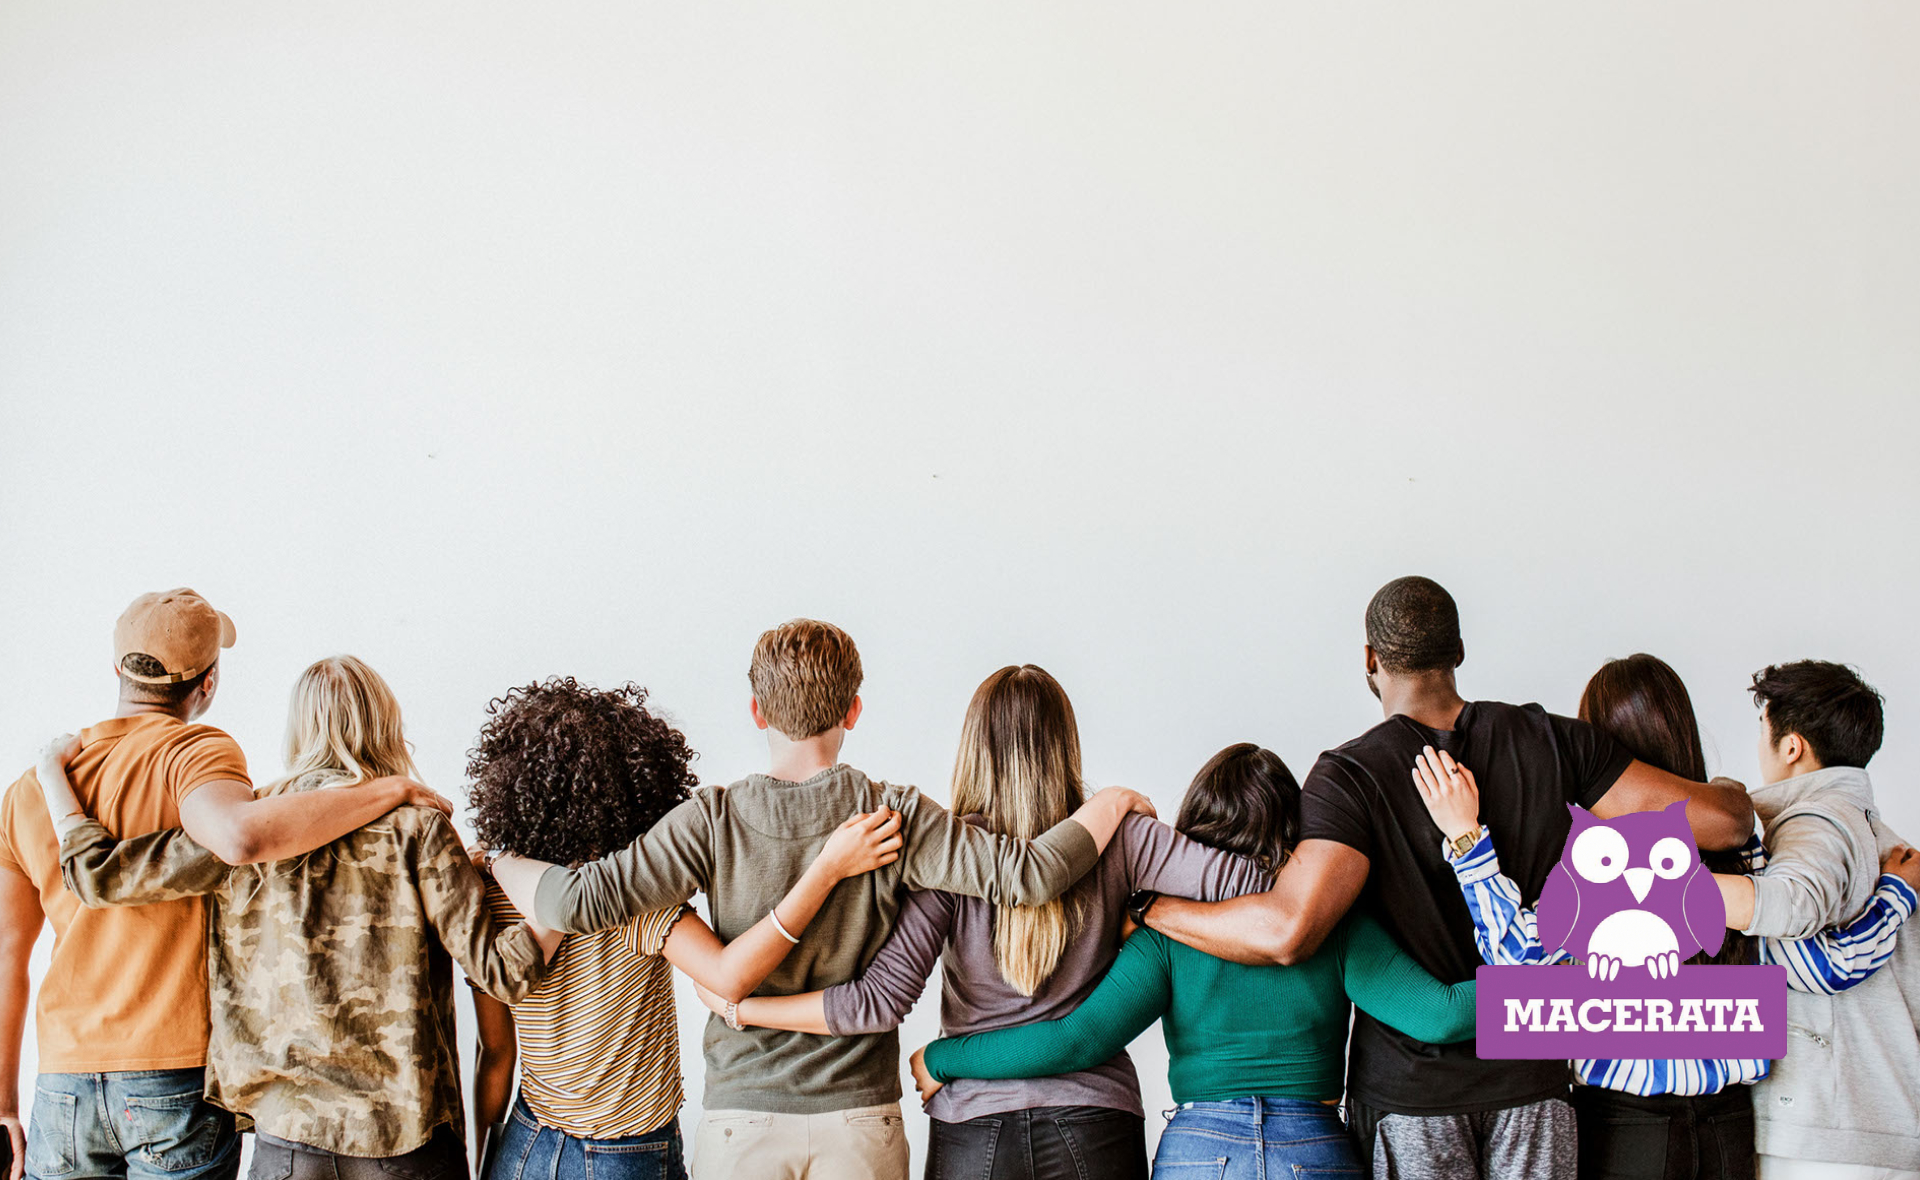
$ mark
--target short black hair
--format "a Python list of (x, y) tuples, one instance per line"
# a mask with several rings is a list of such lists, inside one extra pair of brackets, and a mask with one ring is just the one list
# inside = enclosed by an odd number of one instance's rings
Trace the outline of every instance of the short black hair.
[(599, 691), (568, 677), (557, 677), (510, 690), (488, 704), (488, 717), (469, 753), (468, 773), (475, 831), (483, 846), (567, 866), (592, 860), (631, 843), (689, 795), (699, 782), (690, 765), (696, 756), (680, 731), (646, 708), (647, 691), (634, 683)]
[(1365, 622), (1367, 641), (1387, 671), (1401, 673), (1451, 669), (1459, 665), (1463, 655), (1458, 610), (1453, 597), (1435, 581), (1418, 575), (1397, 578), (1379, 589), (1368, 605)]
[(1753, 675), (1751, 691), (1757, 706), (1762, 708), (1775, 743), (1790, 733), (1800, 734), (1822, 765), (1863, 768), (1880, 747), (1884, 733), (1883, 698), (1851, 667), (1827, 661), (1804, 660), (1766, 667)]
[(121, 677), (122, 690), (129, 700), (144, 704), (157, 704), (168, 707), (179, 705), (201, 686), (218, 662), (209, 666), (191, 678), (177, 682), (151, 683), (135, 679), (134, 676), (164, 676), (168, 671), (161, 660), (145, 653), (133, 652), (124, 656), (120, 664), (121, 670), (134, 675)]
[(1198, 772), (1183, 800), (1175, 825), (1177, 831), (1204, 845), (1248, 857), (1269, 871), (1277, 871), (1299, 839), (1302, 788), (1278, 754), (1252, 743), (1237, 743), (1220, 750)]

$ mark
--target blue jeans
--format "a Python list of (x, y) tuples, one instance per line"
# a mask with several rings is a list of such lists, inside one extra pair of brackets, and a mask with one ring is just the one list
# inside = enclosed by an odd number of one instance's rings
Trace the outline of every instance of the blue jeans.
[(1303, 1180), (1321, 1177), (1357, 1177), (1362, 1175), (1353, 1142), (1335, 1106), (1302, 1099), (1252, 1097), (1220, 1102), (1194, 1102), (1180, 1107), (1162, 1134), (1154, 1163), (1153, 1180)]
[(232, 1180), (238, 1173), (240, 1146), (233, 1115), (204, 1101), (205, 1070), (195, 1069), (40, 1075), (36, 1078), (24, 1166), (27, 1180)]
[(605, 1139), (580, 1138), (540, 1124), (522, 1097), (516, 1099), (505, 1125), (506, 1130), (491, 1173), (480, 1180), (685, 1180), (683, 1146), (676, 1120), (646, 1135)]

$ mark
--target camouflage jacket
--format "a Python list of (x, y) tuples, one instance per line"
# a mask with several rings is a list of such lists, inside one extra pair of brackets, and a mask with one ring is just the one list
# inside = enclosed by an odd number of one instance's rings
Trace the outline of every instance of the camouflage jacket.
[[(421, 1147), (441, 1123), (464, 1131), (450, 957), (478, 987), (507, 1002), (522, 1000), (546, 970), (542, 952), (524, 923), (501, 929), (490, 915), (483, 882), (445, 817), (430, 809), (404, 807), (306, 856), (270, 864), (229, 867), (177, 829), (118, 841), (96, 821), (77, 825), (61, 841), (62, 871), (67, 885), (87, 906), (142, 904), (204, 894), (211, 899), (208, 954), (211, 1012), (206, 1097), (226, 1109), (250, 1116), (260, 1130), (279, 1138), (345, 1155), (388, 1158)], [(314, 789), (329, 780), (310, 774), (286, 789)]]

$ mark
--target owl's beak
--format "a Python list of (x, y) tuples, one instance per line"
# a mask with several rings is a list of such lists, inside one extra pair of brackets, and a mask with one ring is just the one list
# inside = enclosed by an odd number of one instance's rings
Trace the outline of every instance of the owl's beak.
[(1623, 874), (1636, 900), (1643, 903), (1649, 892), (1655, 875), (1651, 867), (1627, 868)]

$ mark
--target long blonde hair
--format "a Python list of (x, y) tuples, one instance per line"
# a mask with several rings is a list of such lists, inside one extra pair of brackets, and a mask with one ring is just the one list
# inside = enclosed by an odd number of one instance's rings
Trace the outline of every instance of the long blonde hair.
[(297, 679), (291, 696), (285, 745), (287, 774), (267, 788), (267, 793), (279, 792), (305, 776), (320, 772), (339, 782), (362, 782), (391, 774), (419, 778), (404, 734), (399, 703), (384, 679), (361, 659), (344, 655), (325, 658), (309, 666)]
[[(976, 690), (966, 713), (951, 791), (956, 814), (980, 814), (994, 832), (1031, 840), (1067, 817), (1085, 801), (1077, 725), (1071, 703), (1056, 679), (1035, 665), (1007, 666), (990, 675)], [(994, 951), (1003, 979), (1023, 996), (1031, 996), (1052, 973), (1080, 921), (1078, 899), (1062, 897), (1040, 906), (997, 906), (994, 921)]]

